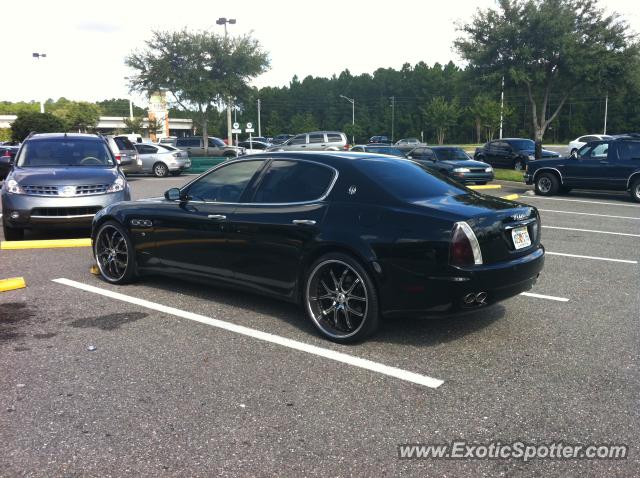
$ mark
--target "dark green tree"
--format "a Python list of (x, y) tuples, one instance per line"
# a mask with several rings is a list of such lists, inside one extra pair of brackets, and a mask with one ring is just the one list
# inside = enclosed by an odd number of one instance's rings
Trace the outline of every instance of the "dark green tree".
[[(529, 105), (536, 146), (536, 157), (540, 156), (542, 140), (547, 128), (558, 115), (573, 91), (580, 86), (592, 85), (604, 88), (614, 83), (624, 74), (627, 67), (637, 59), (637, 46), (625, 23), (616, 15), (605, 15), (595, 0), (499, 0), (498, 7), (478, 11), (470, 22), (459, 27), (464, 35), (455, 42), (456, 49), (469, 64), (483, 74), (501, 75), (525, 89)], [(556, 100), (550, 109), (550, 102), (554, 95)]]
[(130, 80), (130, 88), (149, 94), (158, 90), (166, 90), (172, 95), (176, 105), (185, 110), (193, 110), (197, 111), (206, 149), (210, 114), (215, 109), (229, 103), (228, 98), (243, 97), (250, 91), (248, 84), (250, 80), (267, 70), (269, 63), (267, 53), (263, 51), (259, 43), (249, 35), (231, 38), (206, 31), (194, 31), (186, 29), (180, 31), (170, 32), (155, 31), (147, 42), (144, 50), (131, 53), (126, 59), (126, 64), (137, 72)]
[(428, 123), (435, 129), (438, 144), (442, 145), (444, 142), (444, 138), (447, 131), (456, 124), (456, 123), (461, 113), (457, 98), (449, 102), (442, 97), (437, 97), (432, 99), (425, 109), (424, 112), (427, 118)]
[(144, 118), (140, 116), (135, 116), (132, 118), (125, 117), (123, 121), (125, 124), (125, 130), (129, 133), (134, 133), (141, 134), (144, 129)]
[(22, 141), (32, 132), (42, 133), (57, 132), (63, 132), (66, 130), (64, 121), (50, 113), (29, 112), (19, 113), (16, 119), (11, 125), (12, 140), (17, 141)]

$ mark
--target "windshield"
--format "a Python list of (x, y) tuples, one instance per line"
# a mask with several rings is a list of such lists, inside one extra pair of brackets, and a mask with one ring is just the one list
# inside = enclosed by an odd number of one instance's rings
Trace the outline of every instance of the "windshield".
[(433, 150), (438, 160), (447, 161), (459, 161), (457, 160), (465, 161), (471, 158), (460, 148), (447, 148), (445, 149), (435, 149)]
[(531, 151), (535, 150), (535, 142), (531, 140), (523, 139), (521, 140), (509, 140), (508, 142), (514, 149), (524, 151)]
[(81, 140), (70, 138), (56, 138), (58, 139), (28, 141), (23, 146), (17, 161), (18, 167), (111, 167), (115, 165), (106, 143), (99, 140)]
[(354, 166), (388, 192), (397, 198), (413, 202), (439, 196), (466, 194), (465, 189), (440, 175), (436, 176), (424, 167), (414, 162), (400, 159), (396, 160), (391, 158), (383, 159), (369, 158), (365, 160), (354, 162)]

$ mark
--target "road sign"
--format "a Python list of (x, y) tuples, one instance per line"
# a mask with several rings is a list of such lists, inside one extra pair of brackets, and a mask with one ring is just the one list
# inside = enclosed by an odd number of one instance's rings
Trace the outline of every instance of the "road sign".
[(247, 133), (253, 133), (254, 131), (254, 129), (252, 128), (246, 128), (245, 131)]
[(239, 123), (235, 122), (233, 124), (233, 129), (239, 129), (240, 127)]
[(238, 128), (239, 129), (234, 128), (231, 130), (232, 134), (238, 134), (242, 132), (242, 130)]
[(246, 128), (249, 129), (253, 129), (253, 126), (251, 122), (249, 122), (246, 124)]

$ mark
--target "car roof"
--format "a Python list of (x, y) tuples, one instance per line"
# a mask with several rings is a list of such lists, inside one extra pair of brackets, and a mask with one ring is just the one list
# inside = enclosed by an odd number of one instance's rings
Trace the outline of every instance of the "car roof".
[(55, 139), (60, 138), (67, 138), (83, 140), (90, 140), (103, 139), (102, 135), (83, 133), (36, 133), (31, 136), (24, 141), (31, 141)]
[(435, 150), (455, 149), (463, 149), (459, 146), (453, 145), (439, 145), (435, 146), (425, 146), (428, 148)]

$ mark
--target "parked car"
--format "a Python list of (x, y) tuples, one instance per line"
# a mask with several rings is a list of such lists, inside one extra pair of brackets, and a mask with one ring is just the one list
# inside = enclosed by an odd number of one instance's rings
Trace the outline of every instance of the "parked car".
[(5, 179), (9, 172), (12, 166), (19, 147), (15, 146), (6, 146), (2, 145), (0, 148), (0, 181)]
[(159, 139), (158, 142), (160, 144), (168, 144), (173, 145), (176, 143), (177, 137), (175, 136), (167, 136)]
[(180, 174), (186, 169), (191, 168), (191, 161), (186, 152), (176, 148), (168, 149), (165, 145), (140, 143), (142, 144), (135, 144), (136, 149), (142, 162), (142, 172), (154, 174), (157, 177), (165, 177), (170, 174), (176, 176)]
[(285, 142), (294, 136), (295, 135), (289, 134), (279, 134), (272, 138), (269, 142), (272, 144), (281, 144)]
[(368, 143), (388, 144), (392, 144), (392, 142), (387, 136), (381, 135), (377, 135), (379, 136), (373, 136), (369, 138)]
[(578, 150), (577, 155), (563, 158), (540, 160), (530, 163), (527, 168), (524, 178), (526, 183), (534, 185), (536, 194), (548, 196), (560, 193), (569, 193), (573, 188), (620, 191), (628, 191), (634, 201), (640, 202), (640, 138), (625, 137), (615, 139), (596, 141), (588, 143)]
[[(208, 150), (206, 154), (210, 156), (223, 156), (227, 158), (235, 157), (246, 153), (243, 148), (226, 145), (224, 141), (219, 138), (209, 136), (208, 140)], [(190, 137), (181, 137), (176, 139), (175, 147), (185, 151), (191, 156), (205, 156), (205, 150), (203, 144), (203, 138), (199, 136), (192, 136)]]
[[(544, 264), (544, 249), (540, 242), (540, 219), (535, 207), (479, 194), (405, 159), (350, 153), (304, 153), (282, 152), (226, 161), (182, 187), (167, 190), (163, 200), (154, 199), (120, 203), (104, 209), (94, 218), (92, 234), (94, 255), (103, 280), (113, 284), (125, 284), (144, 274), (164, 274), (192, 280), (220, 282), (300, 304), (315, 327), (327, 338), (341, 343), (359, 340), (374, 332), (382, 317), (439, 315), (478, 310), (532, 288)], [(123, 244), (116, 258), (111, 253), (113, 243)]]
[(397, 148), (406, 153), (420, 146), (426, 146), (427, 144), (422, 142), (417, 138), (405, 138), (397, 141), (394, 145)]
[(592, 134), (588, 135), (582, 136), (570, 142), (568, 147), (571, 155), (575, 155), (579, 149), (587, 143), (594, 141), (603, 140), (609, 140), (614, 138), (611, 136), (599, 134)]
[(246, 154), (254, 154), (259, 152), (263, 152), (272, 145), (270, 143), (259, 141), (254, 140), (250, 141), (242, 141), (238, 143), (238, 146), (245, 149)]
[(141, 161), (133, 144), (127, 137), (121, 136), (115, 136), (109, 135), (105, 137), (118, 163), (125, 174), (137, 173), (141, 171), (142, 167)]
[[(252, 136), (251, 139), (252, 141), (256, 141), (266, 143), (270, 143), (267, 139), (266, 137), (258, 136)], [(249, 142), (249, 137), (242, 141), (245, 142)]]
[(355, 152), (364, 152), (380, 154), (393, 156), (405, 158), (405, 154), (399, 149), (395, 147), (383, 144), (368, 144), (366, 145), (356, 145), (351, 148), (350, 151)]
[(337, 131), (316, 131), (297, 135), (291, 138), (284, 143), (270, 146), (266, 151), (336, 151), (346, 149), (348, 142), (345, 134)]
[[(477, 148), (474, 155), (474, 159), (490, 164), (494, 167), (520, 170), (524, 170), (528, 163), (535, 160), (535, 142), (529, 139), (513, 138), (505, 138), (488, 142), (484, 146)], [(542, 149), (542, 158), (546, 158), (561, 157), (559, 153)]]
[(104, 207), (119, 201), (128, 201), (130, 197), (129, 186), (105, 138), (101, 136), (85, 134), (49, 133), (45, 134), (33, 134), (24, 141), (16, 157), (14, 166), (4, 182), (0, 193), (4, 236), (6, 240), (19, 240), (23, 238), (25, 229), (60, 227), (89, 227), (95, 213)]
[(457, 181), (465, 184), (472, 183), (483, 185), (494, 179), (494, 173), (493, 169), (489, 164), (471, 159), (462, 148), (451, 146), (429, 146), (416, 148), (407, 154), (407, 157), (418, 162), (430, 170), (436, 171)]

